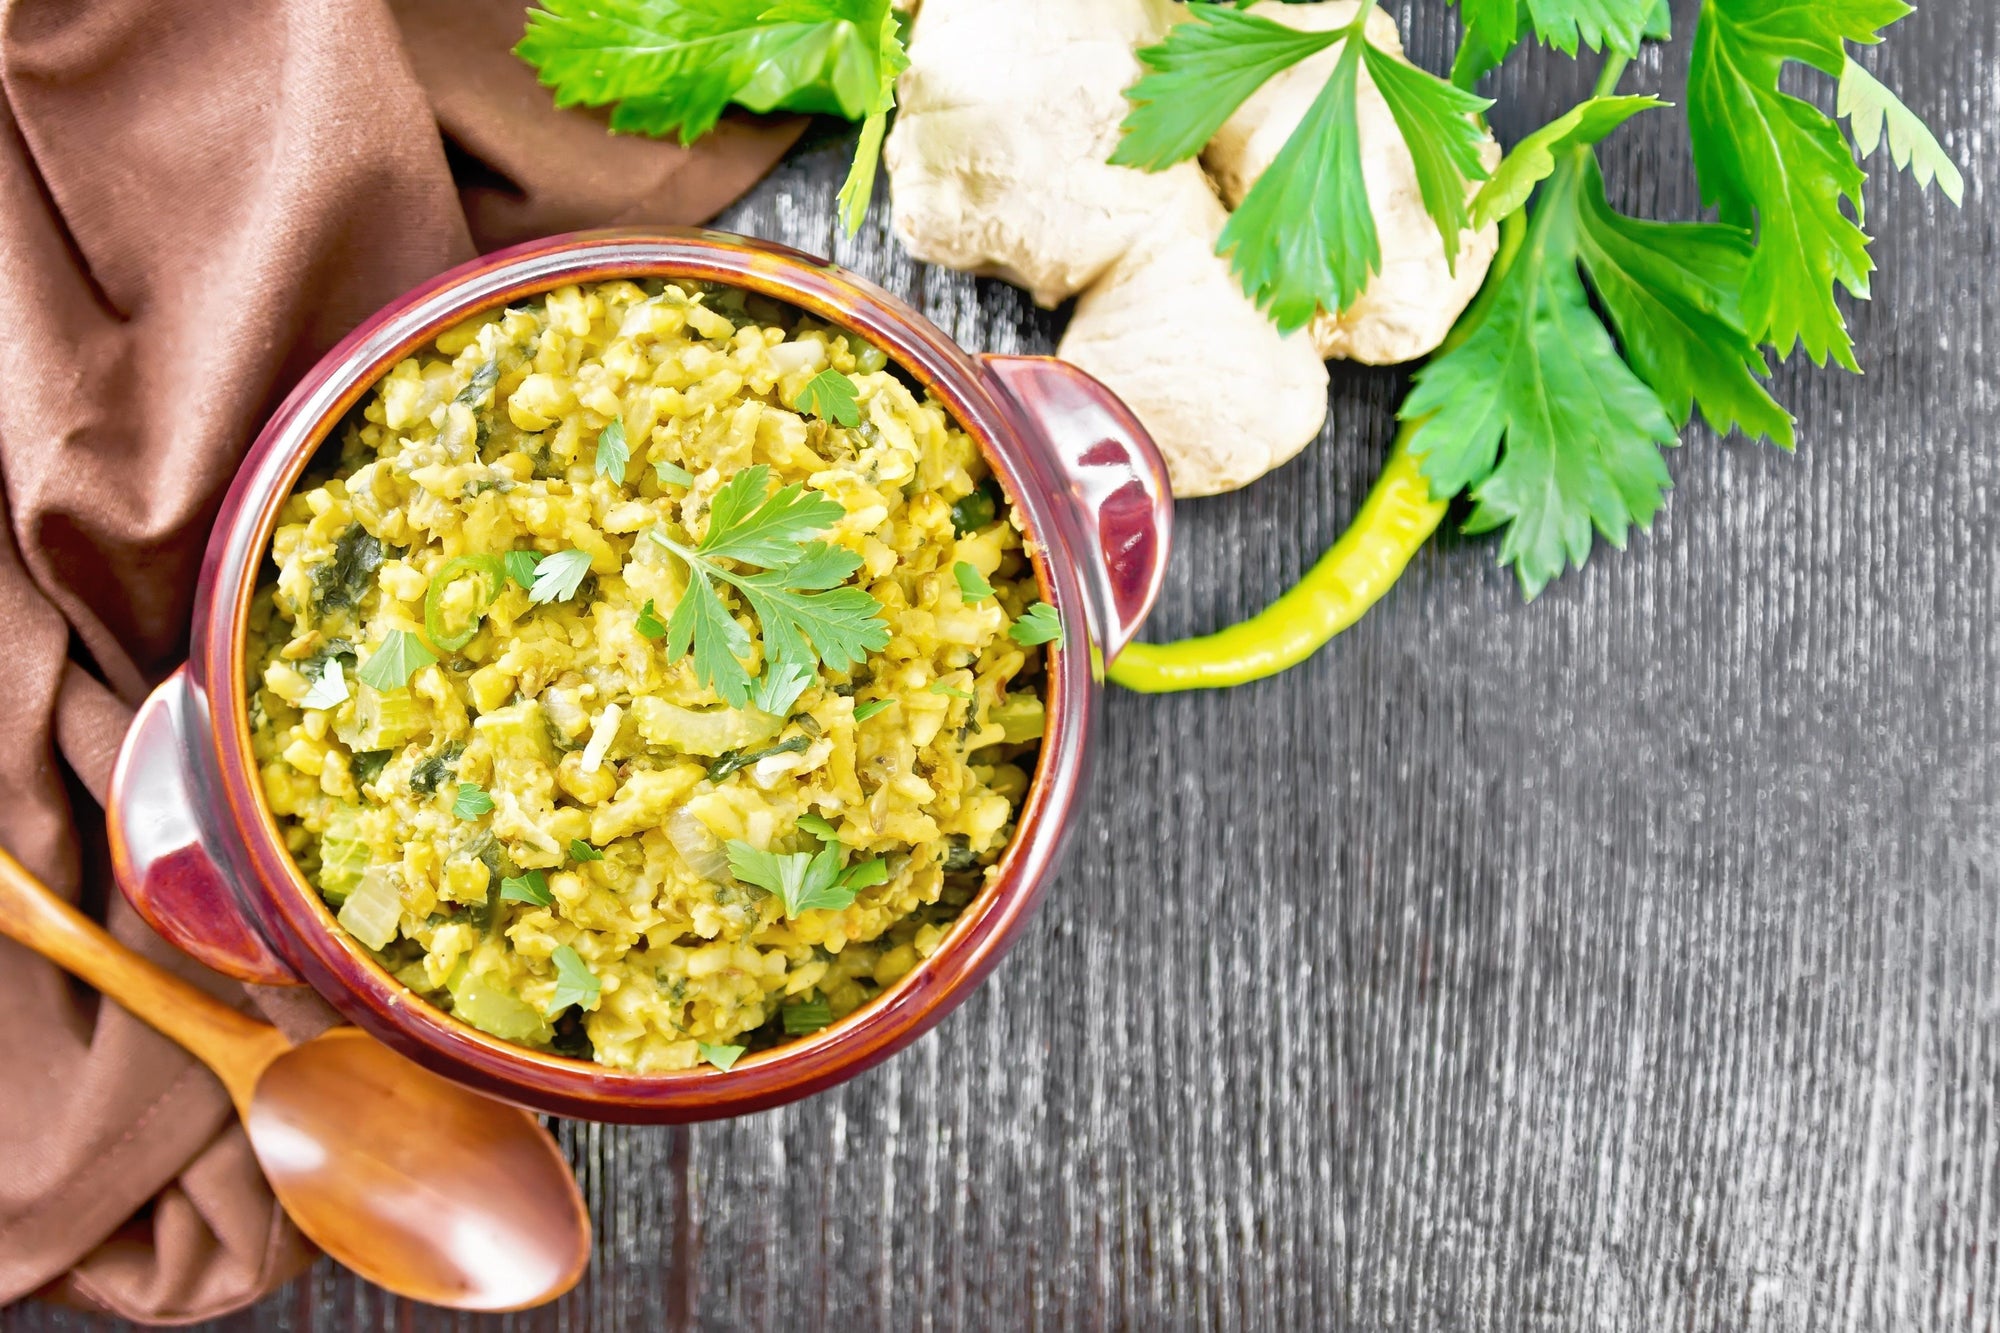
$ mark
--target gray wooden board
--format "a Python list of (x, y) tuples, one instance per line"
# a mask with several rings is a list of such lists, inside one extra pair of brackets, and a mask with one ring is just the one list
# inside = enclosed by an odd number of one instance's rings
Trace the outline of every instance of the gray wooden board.
[[(1875, 170), (1869, 221), (1882, 238), (1875, 304), (1854, 311), (1866, 379), (1787, 366), (1777, 381), (1803, 423), (1796, 457), (1695, 432), (1671, 461), (1678, 488), (1654, 531), (1525, 605), (1484, 539), (1435, 542), (1381, 608), (1330, 650), (1281, 680), (1220, 695), (1110, 699), (1093, 800), (1050, 900), (1008, 963), (942, 1028), (884, 1068), (803, 1105), (689, 1130), (562, 1125), (601, 1236), (585, 1284), (554, 1308), (490, 1322), (406, 1307), (327, 1268), (217, 1328), (235, 1331), (813, 1329), (1991, 1330), (2000, 1324), (2000, 973), (2000, 765), (1995, 762), (1995, 372), (1985, 340), (2000, 333), (1990, 181), (2000, 119), (2000, 21), (1986, 0), (1932, 0), (1871, 63), (1946, 135), (1972, 182), (1962, 214)], [(1242, 617), (1292, 582), (1340, 530), (1381, 461), (1403, 375), (1337, 368), (1327, 437), (1278, 475), (1236, 496), (1183, 505), (1177, 562), (1152, 633), (1178, 636)], [(1062, 323), (1007, 286), (916, 266), (887, 239), (881, 204), (857, 240), (836, 238), (831, 203), (846, 151), (837, 139), (802, 150), (722, 224), (830, 254), (910, 298), (970, 349), (1050, 351)], [(1641, 120), (1606, 150), (1614, 198), (1653, 216), (1690, 217), (1696, 198), (1678, 114)], [(1497, 123), (1512, 138), (1584, 90), (1562, 60), (1538, 56), (1506, 71)], [(1396, 5), (1419, 60), (1441, 64), (1452, 21), (1441, 0)], [(0, 1318), (5, 1333), (106, 1328), (64, 1311), (24, 1306)], [(1679, 99), (1680, 72), (1653, 54), (1626, 81)]]

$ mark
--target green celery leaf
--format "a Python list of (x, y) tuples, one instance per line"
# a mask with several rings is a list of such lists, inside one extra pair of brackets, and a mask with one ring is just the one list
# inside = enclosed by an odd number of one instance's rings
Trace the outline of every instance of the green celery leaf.
[(660, 620), (653, 599), (648, 599), (643, 605), (635, 621), (635, 629), (644, 639), (657, 640), (666, 636), (668, 632), (668, 626)]
[(542, 558), (539, 553), (525, 550), (510, 550), (503, 555), (502, 562), (510, 578), (525, 589), (532, 589), (536, 570)]
[(356, 678), (382, 694), (405, 687), (415, 672), (436, 662), (437, 657), (416, 634), (406, 630), (392, 629), (374, 654), (356, 670)]
[(1058, 647), (1064, 643), (1064, 632), (1058, 615), (1052, 606), (1038, 601), (1030, 606), (1009, 628), (1009, 636), (1025, 646), (1054, 642)]
[(1632, 524), (1649, 525), (1671, 483), (1660, 452), (1678, 437), (1656, 394), (1629, 368), (1591, 306), (1578, 265), (1580, 172), (1560, 169), (1542, 194), (1526, 241), (1484, 318), (1459, 347), (1422, 368), (1401, 415), (1421, 423), (1410, 445), (1439, 496), (1470, 488), (1477, 505), (1466, 529), (1476, 532), (1506, 527), (1501, 551), (1531, 598), (1571, 564), (1582, 565), (1590, 553), (1593, 529), (1621, 548)]
[(719, 1070), (728, 1071), (747, 1050), (747, 1046), (698, 1042), (697, 1046), (702, 1059)]
[(629, 457), (629, 448), (622, 416), (613, 419), (599, 434), (594, 463), (595, 471), (622, 485), (625, 479)]
[(496, 805), (492, 798), (478, 783), (458, 782), (453, 805), (453, 816), (461, 820), (473, 820), (492, 812)]
[(541, 82), (555, 89), (557, 106), (619, 104), (611, 118), (612, 129), (662, 135), (677, 132), (686, 144), (711, 130), (726, 105), (758, 72), (768, 46), (784, 37), (758, 24), (770, 0), (543, 0), (543, 8), (528, 10), (527, 30), (515, 53), (537, 68)]
[[(1475, 59), (1483, 66), (1480, 72), (1497, 65), (1517, 46), (1526, 29), (1528, 18), (1523, 0), (1453, 0), (1459, 5), (1461, 22), (1465, 30), (1458, 62), (1463, 65)], [(1466, 85), (1459, 77), (1455, 67), (1454, 81)]]
[(1886, 132), (1893, 162), (1898, 168), (1908, 170), (1919, 186), (1927, 188), (1934, 182), (1953, 204), (1963, 206), (1964, 180), (1959, 168), (1926, 124), (1849, 55), (1841, 77), (1838, 94), (1837, 115), (1848, 118), (1855, 147), (1864, 160), (1878, 151)]
[(809, 413), (847, 428), (857, 427), (860, 423), (857, 387), (849, 377), (829, 367), (820, 371), (803, 386), (791, 405), (797, 410)]
[(503, 901), (513, 901), (538, 906), (550, 906), (554, 900), (548, 887), (545, 873), (540, 870), (530, 870), (519, 876), (503, 877), (501, 881), (500, 894)]
[(1365, 67), (1390, 109), (1412, 158), (1425, 210), (1439, 230), (1450, 267), (1454, 268), (1468, 216), (1468, 183), (1486, 179), (1489, 173), (1480, 156), (1485, 137), (1477, 116), (1493, 102), (1459, 88), (1364, 42), (1362, 46)]
[(585, 964), (573, 946), (564, 944), (552, 952), (551, 961), (557, 970), (557, 983), (548, 1013), (552, 1017), (573, 1005), (585, 1009), (594, 1008), (601, 996), (601, 981)]
[(1725, 224), (1663, 223), (1629, 218), (1610, 209), (1596, 161), (1586, 158), (1579, 216), (1578, 251), (1589, 280), (1620, 339), (1626, 360), (1652, 388), (1678, 428), (1686, 426), (1697, 403), (1710, 427), (1721, 436), (1736, 428), (1789, 449), (1795, 441), (1793, 420), (1760, 382), (1770, 371), (1757, 343), (1743, 328), (1738, 299), (1752, 251), (1748, 234)]
[(1656, 0), (1526, 0), (1526, 8), (1537, 36), (1543, 42), (1574, 58), (1582, 45), (1593, 50), (1611, 49), (1626, 56), (1634, 56), (1656, 17)]
[(741, 660), (748, 655), (751, 645), (749, 633), (728, 613), (710, 580), (697, 571), (671, 615), (665, 647), (668, 661), (675, 661), (692, 651), (696, 681), (712, 689), (732, 708), (743, 708), (749, 701), (751, 680)]
[(1472, 225), (1479, 229), (1493, 224), (1524, 206), (1537, 185), (1555, 172), (1556, 154), (1572, 147), (1597, 144), (1634, 115), (1666, 104), (1651, 96), (1608, 96), (1589, 99), (1523, 138), (1501, 163), (1473, 201), (1471, 211)]
[(1307, 326), (1320, 310), (1339, 311), (1350, 305), (1381, 266), (1380, 245), (1362, 169), (1357, 104), (1362, 43), (1347, 42), (1328, 81), (1276, 157), (1231, 216), (1216, 246), (1257, 305), (1287, 334)]
[(528, 600), (536, 604), (564, 601), (575, 595), (592, 564), (590, 553), (577, 549), (569, 549), (544, 556), (537, 564)]
[(954, 564), (953, 573), (964, 600), (968, 602), (983, 601), (994, 596), (995, 592), (989, 581), (970, 562), (961, 560)]
[(1865, 300), (1873, 267), (1861, 219), (1864, 175), (1836, 122), (1810, 103), (1779, 91), (1784, 64), (1795, 60), (1838, 78), (1848, 65), (1844, 42), (1876, 43), (1881, 29), (1912, 11), (1900, 0), (1703, 0), (1691, 54), (1688, 95), (1695, 164), (1704, 202), (1718, 208), (1722, 222), (1755, 231), (1756, 241), (1743, 294), (1744, 317), (1752, 334), (1786, 358), (1800, 344), (1817, 364), (1831, 357), (1849, 370), (1858, 370), (1851, 339), (1836, 299), (1836, 285)]
[(1664, 42), (1671, 41), (1673, 33), (1671, 8), (1669, 0), (1654, 0), (1654, 8), (1645, 25), (1642, 35), (1647, 39)]
[(849, 172), (838, 193), (837, 204), (843, 229), (852, 236), (863, 221), (876, 180), (889, 111), (894, 108), (896, 79), (909, 63), (902, 41), (900, 16), (884, 2), (882, 15), (874, 29), (877, 40), (875, 97), (866, 112)]
[(1112, 163), (1155, 171), (1196, 156), (1244, 101), (1275, 74), (1341, 41), (1346, 31), (1302, 32), (1270, 19), (1195, 0), (1186, 6), (1190, 19), (1171, 28), (1162, 43), (1140, 49), (1137, 56), (1149, 71), (1124, 91), (1133, 108), (1123, 121), (1123, 136), (1109, 159)]
[(300, 708), (325, 710), (333, 708), (346, 701), (350, 696), (342, 665), (337, 656), (331, 656), (326, 659), (322, 673), (312, 684), (300, 702)]

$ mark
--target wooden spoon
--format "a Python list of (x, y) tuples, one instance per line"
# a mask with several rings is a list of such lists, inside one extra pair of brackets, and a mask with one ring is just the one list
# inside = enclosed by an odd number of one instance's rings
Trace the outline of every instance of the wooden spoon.
[(528, 1112), (471, 1092), (424, 1070), (353, 1027), (336, 1028), (295, 1047), (275, 1028), (250, 1019), (134, 953), (55, 895), (0, 849), (0, 931), (84, 980), (202, 1060), (226, 1086), (278, 1201), (305, 1235), (329, 1255), (371, 1282), (411, 1299), (468, 1310), (505, 1311), (540, 1305), (573, 1288), (587, 1263), (591, 1242), (589, 1218), (572, 1172), (554, 1141)]

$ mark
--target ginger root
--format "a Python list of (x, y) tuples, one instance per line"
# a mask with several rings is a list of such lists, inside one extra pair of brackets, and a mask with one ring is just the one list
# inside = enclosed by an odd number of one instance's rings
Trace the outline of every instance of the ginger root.
[[(1494, 239), (1468, 236), (1454, 275), (1447, 271), (1441, 241), (1421, 206), (1409, 155), (1386, 106), (1363, 73), (1360, 109), (1367, 180), (1382, 239), (1384, 270), (1351, 309), (1287, 338), (1252, 304), (1213, 247), (1228, 216), (1209, 175), (1190, 161), (1153, 174), (1108, 163), (1129, 106), (1122, 93), (1143, 71), (1134, 50), (1158, 40), (1186, 12), (1169, 0), (924, 0), (909, 41), (910, 68), (900, 77), (898, 118), (883, 151), (893, 195), (893, 229), (916, 259), (1015, 281), (1046, 307), (1082, 294), (1057, 353), (1098, 377), (1130, 405), (1163, 450), (1178, 496), (1208, 495), (1240, 487), (1296, 455), (1321, 432), (1327, 410), (1327, 355), (1397, 361), (1432, 351), (1480, 284), (1494, 251)], [(1274, 79), (1233, 116), (1203, 156), (1233, 205), (1255, 183), (1323, 83), (1339, 47)], [(1302, 28), (1352, 20), (1355, 0), (1312, 5), (1259, 4), (1268, 16)], [(1401, 54), (1393, 20), (1378, 14), (1369, 30), (1378, 47)]]

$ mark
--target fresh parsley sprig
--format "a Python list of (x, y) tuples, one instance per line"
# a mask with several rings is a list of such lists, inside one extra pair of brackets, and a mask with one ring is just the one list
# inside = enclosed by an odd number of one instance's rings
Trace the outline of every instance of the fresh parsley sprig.
[(785, 111), (837, 114), (863, 122), (854, 161), (839, 197), (841, 220), (850, 234), (857, 229), (871, 195), (897, 76), (907, 65), (898, 17), (889, 0), (542, 0), (543, 8), (529, 11), (525, 35), (514, 51), (537, 69), (542, 83), (554, 89), (557, 106), (612, 105), (611, 129), (657, 136), (676, 134), (684, 145), (710, 132), (731, 101), (756, 112)]
[(770, 468), (760, 463), (740, 472), (714, 494), (705, 536), (691, 547), (654, 528), (650, 537), (688, 565), (689, 586), (669, 617), (664, 650), (669, 661), (691, 654), (697, 681), (715, 690), (731, 707), (742, 708), (752, 699), (752, 680), (742, 660), (750, 653), (750, 637), (723, 603), (718, 585), (728, 585), (743, 597), (760, 624), (767, 670), (785, 665), (809, 675), (820, 665), (844, 671), (889, 642), (881, 604), (863, 588), (843, 585), (862, 565), (859, 554), (815, 539), (846, 512), (831, 498), (793, 482), (769, 493)]
[(860, 889), (887, 882), (888, 875), (886, 859), (878, 857), (843, 867), (844, 851), (826, 820), (810, 814), (798, 820), (799, 827), (815, 835), (824, 843), (819, 852), (771, 853), (739, 839), (725, 844), (732, 872), (741, 881), (760, 887), (779, 897), (787, 919), (794, 919), (807, 910), (841, 910), (852, 904)]

